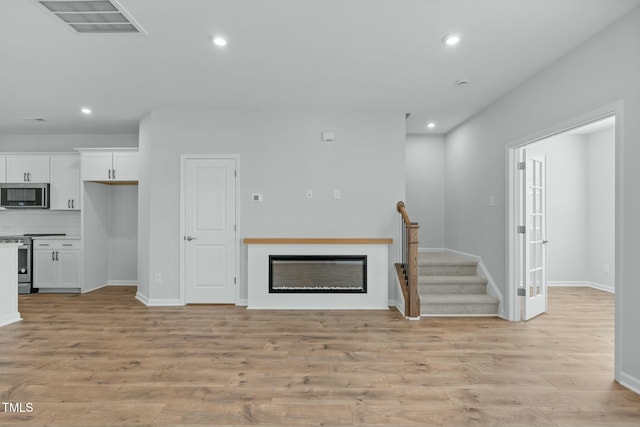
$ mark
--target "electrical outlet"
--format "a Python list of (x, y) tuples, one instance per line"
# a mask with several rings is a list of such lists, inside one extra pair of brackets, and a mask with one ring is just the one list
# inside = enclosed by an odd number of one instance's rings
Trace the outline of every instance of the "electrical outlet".
[(341, 199), (341, 190), (339, 189), (334, 189), (333, 198), (337, 200)]
[(609, 264), (604, 264), (603, 267), (603, 271), (604, 273), (608, 273), (610, 272), (610, 268)]
[(155, 283), (160, 284), (158, 283), (162, 283), (162, 277), (161, 273), (155, 273), (154, 278)]
[(312, 189), (307, 189), (306, 193), (306, 197), (307, 199), (311, 199), (313, 197), (313, 193)]

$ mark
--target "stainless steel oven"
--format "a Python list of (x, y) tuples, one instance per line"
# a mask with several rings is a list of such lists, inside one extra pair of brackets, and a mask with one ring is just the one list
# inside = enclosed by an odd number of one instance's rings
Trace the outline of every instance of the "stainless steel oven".
[(0, 243), (21, 243), (23, 245), (18, 247), (18, 263), (17, 267), (18, 279), (18, 294), (28, 294), (32, 292), (32, 241), (31, 237), (23, 236), (7, 236), (5, 237), (0, 237)]

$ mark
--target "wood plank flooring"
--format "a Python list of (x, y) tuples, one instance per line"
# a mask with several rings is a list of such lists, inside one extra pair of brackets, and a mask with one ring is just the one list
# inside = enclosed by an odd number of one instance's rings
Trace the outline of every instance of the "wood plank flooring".
[(640, 426), (640, 396), (613, 382), (613, 295), (587, 288), (551, 288), (549, 313), (528, 322), (509, 322), (495, 318), (431, 318), (420, 321), (404, 321), (397, 311), (262, 311), (230, 306), (145, 307), (134, 299), (134, 287), (109, 287), (84, 295), (28, 295), (19, 297), (23, 321), (0, 329), (0, 401), (33, 405), (33, 412), (7, 412), (0, 406), (1, 426), (242, 426), (247, 425), (408, 426)]

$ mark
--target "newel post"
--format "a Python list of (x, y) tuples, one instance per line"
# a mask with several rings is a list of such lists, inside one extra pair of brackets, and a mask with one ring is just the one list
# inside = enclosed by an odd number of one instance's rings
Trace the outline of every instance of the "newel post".
[(408, 316), (414, 318), (420, 317), (420, 301), (418, 291), (418, 236), (419, 224), (412, 222), (407, 226), (408, 230), (408, 251), (407, 255), (408, 267), (409, 303), (408, 312)]

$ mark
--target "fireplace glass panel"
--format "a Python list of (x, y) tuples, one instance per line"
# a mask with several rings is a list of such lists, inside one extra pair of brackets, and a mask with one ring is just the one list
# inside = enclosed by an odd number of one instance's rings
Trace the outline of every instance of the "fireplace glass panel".
[(329, 255), (270, 255), (269, 260), (269, 293), (299, 293), (303, 292), (316, 293), (366, 293), (366, 277), (367, 257), (363, 255), (341, 255), (337, 256)]

